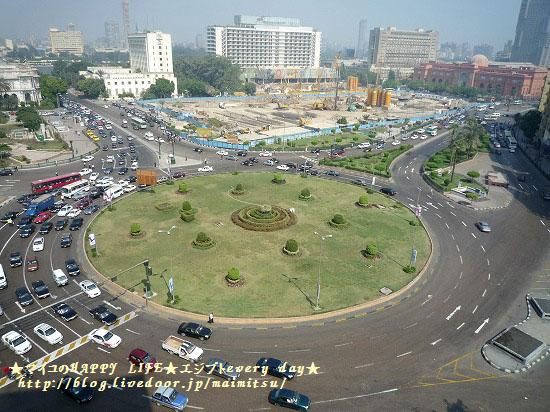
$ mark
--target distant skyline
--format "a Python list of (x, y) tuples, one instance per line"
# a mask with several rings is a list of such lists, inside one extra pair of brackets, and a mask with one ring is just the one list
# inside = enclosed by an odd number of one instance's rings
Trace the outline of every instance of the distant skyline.
[[(233, 24), (233, 15), (240, 14), (267, 16), (298, 17), (304, 26), (311, 26), (323, 32), (323, 40), (349, 47), (356, 47), (360, 19), (368, 19), (368, 29), (379, 26), (395, 26), (401, 29), (414, 29), (419, 27), (440, 32), (440, 43), (451, 42), (477, 44), (487, 43), (500, 50), (506, 41), (514, 38), (515, 31), (521, 0), (416, 0), (291, 0), (263, 1), (245, 0), (229, 2), (224, 0), (210, 0), (206, 3), (181, 0), (130, 0), (130, 18), (131, 32), (137, 27), (141, 30), (160, 30), (171, 34), (173, 43), (194, 43), (197, 34), (205, 34), (206, 26), (215, 24), (222, 25)], [(3, 11), (0, 21), (0, 37), (26, 40), (32, 35), (38, 39), (46, 39), (49, 27), (65, 28), (68, 23), (74, 23), (83, 34), (87, 43), (104, 36), (104, 22), (116, 20), (122, 27), (122, 8), (120, 0), (96, 0), (89, 2), (78, 0), (0, 0), (0, 5)]]

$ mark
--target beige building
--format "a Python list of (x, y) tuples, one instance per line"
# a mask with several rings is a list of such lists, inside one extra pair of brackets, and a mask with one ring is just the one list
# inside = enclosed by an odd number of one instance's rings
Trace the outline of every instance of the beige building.
[(40, 103), (41, 99), (39, 79), (39, 75), (37, 70), (29, 65), (17, 63), (11, 63), (9, 64), (0, 64), (0, 79), (7, 81), (10, 88), (9, 92), (4, 93), (3, 97), (13, 96), (17, 97), (18, 102), (24, 102), (28, 103), (33, 102)]
[(543, 145), (550, 146), (550, 75), (546, 76), (546, 81), (539, 107), (539, 109), (542, 113), (542, 118), (537, 137)]
[(50, 44), (52, 53), (64, 53), (64, 52), (81, 56), (84, 52), (84, 45), (81, 31), (74, 30), (74, 25), (69, 25), (68, 30), (62, 31), (56, 28), (50, 28), (49, 33)]

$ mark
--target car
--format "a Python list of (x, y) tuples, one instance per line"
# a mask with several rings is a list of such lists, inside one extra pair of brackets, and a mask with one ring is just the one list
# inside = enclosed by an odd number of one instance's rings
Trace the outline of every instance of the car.
[(543, 192), (542, 195), (543, 200), (550, 200), (550, 190), (547, 190)]
[(114, 162), (114, 156), (112, 155), (108, 155), (106, 158), (106, 162), (110, 163)]
[(89, 181), (93, 183), (94, 182), (99, 178), (99, 174), (98, 172), (95, 172), (91, 173), (88, 179), (89, 179)]
[(53, 213), (57, 213), (62, 208), (68, 204), (61, 200), (58, 201), (56, 201), (50, 210)]
[(36, 252), (43, 251), (44, 247), (44, 238), (42, 237), (36, 237), (33, 242), (32, 245), (33, 252)]
[[(419, 137), (420, 136), (416, 134), (412, 134), (414, 135), (411, 135), (410, 139), (413, 140), (417, 140)], [(403, 136), (402, 138), (404, 141), (405, 136)]]
[(182, 411), (187, 405), (188, 401), (188, 397), (182, 393), (177, 392), (176, 390), (170, 387), (160, 386), (154, 392), (151, 399), (155, 403), (159, 406), (163, 406), (167, 407), (176, 411)]
[(481, 232), (487, 232), (485, 233), (491, 232), (491, 229), (488, 223), (484, 221), (478, 221), (480, 222), (476, 222), (475, 225)]
[[(137, 177), (134, 175), (130, 175), (132, 176), (128, 176), (125, 180), (129, 183), (132, 183), (137, 181)], [(183, 175), (185, 175), (184, 173)]]
[(86, 215), (90, 215), (98, 211), (101, 208), (97, 205), (93, 204), (91, 205), (90, 205), (84, 209), (84, 214)]
[(54, 229), (57, 231), (59, 231), (63, 230), (68, 223), (68, 219), (61, 219), (56, 221)]
[(357, 148), (361, 149), (368, 148), (371, 146), (370, 142), (364, 142), (359, 144), (358, 143)]
[(109, 348), (116, 348), (121, 342), (121, 338), (108, 330), (101, 328), (95, 329), (91, 332), (89, 334), (90, 339), (96, 343)]
[(61, 248), (66, 248), (71, 246), (72, 242), (72, 236), (70, 233), (66, 233), (61, 236), (60, 242)]
[(393, 196), (398, 193), (392, 188), (386, 187), (382, 187), (380, 190), (380, 192), (389, 196)]
[(224, 150), (219, 150), (215, 153), (220, 156), (225, 156), (229, 155), (229, 152), (228, 152)]
[(400, 141), (399, 140), (395, 140), (390, 143), (394, 146), (396, 146), (400, 144)]
[[(87, 198), (88, 196), (88, 192), (85, 190), (81, 190), (72, 195), (72, 199), (75, 201), (76, 201)], [(74, 204), (73, 206), (73, 209), (77, 208)]]
[(6, 212), (0, 220), (0, 222), (5, 223), (6, 223), (11, 220), (13, 222), (17, 216), (17, 212), (9, 211), (11, 212)]
[(69, 376), (63, 376), (58, 385), (59, 390), (60, 390), (66, 395), (78, 403), (84, 403), (88, 402), (92, 400), (94, 395), (94, 390), (88, 386), (83, 386), (79, 379)]
[(367, 186), (368, 184), (368, 182), (367, 181), (363, 179), (357, 178), (352, 181), (352, 183), (361, 186)]
[(17, 226), (19, 228), (21, 228), (28, 225), (32, 223), (32, 217), (28, 216), (24, 215), (26, 216), (20, 217), (22, 218), (18, 221)]
[(15, 331), (11, 331), (2, 335), (1, 340), (6, 345), (18, 355), (22, 355), (32, 349), (32, 346), (28, 339), (20, 333)]
[(41, 299), (50, 296), (50, 293), (48, 288), (42, 280), (38, 280), (31, 283), (33, 291), (38, 298)]
[[(254, 163), (258, 163), (259, 161), (256, 157), (252, 157), (248, 159), (250, 160), (249, 161)], [(277, 163), (279, 162), (274, 162)]]
[(41, 234), (48, 234), (51, 230), (53, 227), (53, 223), (51, 222), (46, 222), (41, 225), (38, 233)]
[(53, 327), (46, 323), (40, 323), (39, 325), (35, 326), (33, 330), (35, 334), (36, 334), (42, 339), (52, 345), (62, 342), (63, 338), (63, 335)]
[(89, 310), (89, 312), (91, 316), (107, 325), (111, 325), (115, 323), (118, 318), (118, 317), (107, 309), (104, 305), (101, 305), (96, 307)]
[(305, 395), (299, 393), (295, 391), (287, 389), (274, 389), (270, 391), (268, 399), (270, 403), (291, 409), (302, 411), (306, 411), (309, 409), (311, 402), (309, 398)]
[(9, 257), (10, 267), (14, 268), (17, 267), (21, 266), (23, 262), (22, 259), (20, 252), (12, 252)]
[(290, 170), (290, 167), (284, 164), (282, 165), (280, 165), (276, 166), (276, 169), (284, 171), (286, 171)]
[(31, 236), (34, 233), (35, 227), (34, 225), (27, 225), (23, 227), (20, 230), (19, 236), (22, 238), (27, 238)]
[(248, 151), (238, 151), (237, 154), (237, 156), (246, 157), (248, 153), (246, 152)]
[(78, 316), (77, 312), (73, 309), (67, 304), (63, 302), (62, 302), (52, 306), (52, 308), (57, 315), (67, 322), (74, 319)]
[(168, 177), (166, 176), (161, 176), (157, 179), (157, 183), (162, 183), (168, 181)]
[(184, 322), (179, 326), (178, 330), (178, 334), (184, 336), (188, 336), (197, 338), (201, 340), (206, 340), (210, 338), (212, 333), (211, 329), (197, 323), (189, 322)]
[(185, 177), (185, 173), (181, 171), (177, 171), (172, 173), (172, 178), (177, 179), (177, 178), (181, 178)]
[(325, 175), (330, 176), (339, 176), (339, 173), (333, 170), (329, 170), (325, 172)]
[(14, 170), (10, 168), (2, 168), (4, 169), (0, 169), (0, 176), (10, 176), (14, 174)]
[(226, 361), (222, 359), (218, 358), (211, 358), (205, 363), (204, 370), (209, 374), (215, 375), (228, 380), (235, 380), (239, 378), (240, 374), (233, 365)]
[(287, 363), (278, 359), (274, 358), (266, 358), (262, 357), (256, 362), (256, 366), (258, 367), (260, 372), (265, 376), (265, 372), (270, 375), (288, 380), (292, 380), (295, 375), (295, 368)]
[(317, 148), (313, 148), (315, 149), (310, 150), (310, 153), (316, 154), (320, 154), (321, 150), (322, 149)]
[(80, 230), (83, 224), (83, 218), (74, 218), (71, 222), (69, 226), (69, 230), (72, 231)]
[(128, 171), (129, 169), (126, 167), (121, 167), (118, 171), (118, 175), (125, 175)]
[(90, 190), (89, 195), (90, 199), (96, 199), (102, 196), (102, 195), (104, 191), (103, 187), (94, 187), (94, 188)]
[(27, 306), (35, 302), (32, 296), (26, 287), (19, 287), (21, 288), (17, 288), (15, 292), (17, 300), (21, 306)]
[(78, 209), (83, 210), (87, 207), (91, 205), (92, 201), (93, 200), (89, 198), (89, 196), (86, 197), (81, 199), (77, 202), (74, 205), (74, 207)]
[(420, 137), (420, 140), (425, 140), (429, 137), (425, 134), (422, 134)]
[(72, 276), (76, 276), (80, 274), (80, 269), (78, 264), (75, 259), (71, 258), (66, 260), (65, 261), (65, 266), (69, 275)]
[(69, 205), (65, 205), (57, 212), (57, 216), (62, 217), (64, 217), (74, 209), (73, 206)]
[(317, 170), (310, 170), (309, 174), (312, 176), (319, 176), (320, 174), (321, 173)]
[(244, 160), (246, 161), (241, 162), (241, 165), (248, 166), (254, 166), (255, 163), (254, 162), (249, 160)]
[(273, 156), (272, 152), (267, 151), (263, 151), (258, 154), (261, 157), (271, 157)]
[(236, 161), (238, 161), (239, 160), (237, 156), (232, 155), (228, 155), (224, 157), (225, 160)]
[(81, 160), (84, 162), (89, 162), (93, 160), (94, 160), (94, 156), (89, 155), (84, 157)]
[(298, 166), (294, 163), (286, 163), (286, 166), (290, 168), (291, 169), (296, 169), (297, 167)]
[(198, 168), (198, 171), (201, 172), (210, 172), (214, 171), (213, 167), (206, 165), (200, 168)]
[(39, 263), (37, 258), (35, 257), (37, 256), (35, 256), (27, 258), (26, 263), (26, 269), (28, 272), (32, 272), (38, 270), (39, 268)]
[(84, 280), (79, 283), (79, 287), (80, 287), (82, 291), (84, 291), (89, 298), (94, 298), (101, 295), (101, 291), (100, 290), (96, 284), (89, 280)]
[(126, 193), (128, 193), (136, 189), (137, 187), (136, 185), (128, 184), (125, 187), (124, 185), (123, 191)]
[(81, 176), (85, 176), (91, 174), (93, 172), (92, 169), (88, 168), (84, 168), (79, 171), (79, 172)]
[(307, 173), (314, 166), (307, 164), (303, 164), (298, 167), (298, 171), (305, 172)]
[(107, 151), (108, 150), (108, 146), (106, 145), (102, 145), (102, 149), (103, 151)]
[(69, 218), (74, 218), (80, 215), (82, 211), (80, 210), (82, 209), (74, 208), (69, 212), (68, 212), (66, 216)]
[(130, 353), (128, 357), (128, 361), (133, 364), (139, 366), (140, 364), (154, 366), (157, 362), (154, 356), (153, 356), (144, 350), (139, 348), (134, 348)]
[(407, 140), (410, 138), (406, 135), (404, 135), (399, 138), (402, 140)]

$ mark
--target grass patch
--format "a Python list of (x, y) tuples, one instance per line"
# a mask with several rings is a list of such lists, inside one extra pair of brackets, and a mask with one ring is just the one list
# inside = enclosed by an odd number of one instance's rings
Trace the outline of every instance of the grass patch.
[[(305, 294), (314, 300), (319, 264), (320, 238), (313, 233), (323, 227), (323, 234), (332, 234), (332, 238), (324, 240), (321, 261), (322, 290), (320, 303), (324, 311), (334, 310), (367, 301), (379, 296), (379, 289), (385, 286), (398, 291), (414, 277), (401, 269), (410, 261), (410, 243), (414, 238), (418, 249), (417, 266), (422, 267), (428, 258), (429, 246), (427, 235), (421, 226), (410, 226), (409, 221), (415, 217), (407, 208), (391, 208), (395, 201), (377, 193), (369, 195), (371, 202), (384, 205), (385, 209), (359, 209), (353, 204), (365, 190), (358, 187), (322, 179), (310, 179), (307, 186), (319, 201), (303, 202), (296, 196), (304, 186), (300, 176), (285, 175), (287, 183), (283, 185), (271, 184), (272, 173), (246, 173), (246, 193), (236, 199), (228, 194), (229, 189), (243, 181), (243, 174), (236, 176), (230, 174), (195, 177), (188, 180), (193, 189), (186, 197), (200, 212), (200, 219), (187, 223), (181, 221), (178, 210), (160, 211), (150, 206), (163, 203), (180, 204), (182, 199), (171, 187), (157, 187), (156, 193), (137, 192), (117, 203), (116, 211), (104, 213), (94, 221), (90, 230), (95, 234), (101, 252), (92, 262), (103, 274), (114, 274), (148, 258), (155, 274), (151, 279), (152, 289), (159, 294), (153, 300), (160, 304), (166, 304), (166, 286), (160, 275), (166, 268), (174, 278), (175, 294), (186, 297), (172, 306), (181, 309), (206, 314), (212, 311), (220, 316), (251, 317), (308, 315), (314, 312)], [(257, 232), (245, 230), (231, 223), (231, 213), (250, 204), (266, 204), (295, 209), (296, 225), (274, 232)], [(144, 271), (141, 265), (118, 278), (118, 284), (129, 289), (141, 290)], [(369, 244), (376, 244), (384, 258), (369, 266), (360, 252)], [(216, 247), (208, 250), (197, 249), (192, 245), (199, 231), (216, 240)], [(225, 277), (230, 267), (237, 267), (245, 283), (239, 287), (229, 287)], [(288, 239), (294, 239), (299, 243), (300, 255), (289, 259), (281, 250)], [(336, 214), (342, 214), (350, 225), (344, 230), (330, 227), (327, 222)], [(132, 223), (138, 223), (145, 235), (141, 238), (128, 243), (128, 229)], [(158, 232), (174, 225), (170, 235)]]
[(282, 139), (278, 138), (276, 143), (267, 145), (261, 145), (261, 149), (278, 151), (289, 150), (287, 151), (303, 150), (307, 147), (309, 149), (319, 148), (320, 149), (330, 149), (331, 145), (344, 146), (351, 146), (351, 143), (355, 145), (364, 142), (373, 142), (376, 136), (376, 131), (385, 128), (378, 128), (376, 129), (371, 129), (368, 131), (346, 132), (332, 135), (332, 134), (294, 140), (283, 143)]
[(12, 143), (18, 143), (22, 144), (26, 146), (28, 150), (35, 150), (56, 151), (69, 150), (69, 147), (66, 142), (56, 138), (55, 140), (42, 142), (32, 139), (12, 140)]

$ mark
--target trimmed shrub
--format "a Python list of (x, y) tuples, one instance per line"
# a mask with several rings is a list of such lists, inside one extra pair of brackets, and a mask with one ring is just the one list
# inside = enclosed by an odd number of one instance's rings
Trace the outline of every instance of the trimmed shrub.
[(348, 223), (342, 214), (335, 214), (331, 220), (330, 219), (329, 223), (331, 226), (340, 228), (344, 227), (348, 225)]
[(205, 243), (211, 240), (210, 239), (204, 232), (200, 232), (197, 234), (196, 241), (200, 243)]
[(369, 205), (368, 204), (368, 196), (364, 195), (360, 195), (358, 203), (363, 206)]
[(299, 197), (300, 200), (307, 200), (311, 199), (311, 193), (309, 189), (307, 188), (305, 188), (301, 190)]
[(378, 252), (378, 247), (374, 244), (368, 244), (366, 248), (366, 252), (368, 256), (372, 256), (373, 257), (378, 255), (379, 251)]
[(366, 190), (367, 194), (373, 194), (374, 192), (372, 189), (368, 188)]
[(208, 235), (203, 232), (199, 232), (196, 237), (196, 239), (192, 241), (192, 246), (195, 248), (204, 250), (213, 247), (216, 243), (215, 241), (211, 239)]
[(226, 276), (226, 279), (231, 282), (238, 282), (240, 279), (240, 272), (238, 268), (232, 267), (228, 272)]
[(472, 178), (476, 178), (480, 177), (480, 173), (479, 172), (474, 170), (471, 170), (467, 172), (467, 175), (471, 177)]
[(166, 202), (162, 202), (155, 205), (155, 208), (159, 211), (164, 211), (173, 209), (173, 207), (170, 203)]
[(244, 194), (244, 188), (242, 184), (240, 183), (239, 183), (231, 190), (231, 194), (232, 193), (237, 195)]
[(180, 184), (179, 182), (178, 191), (180, 193), (187, 193), (189, 191), (187, 183), (183, 182), (181, 182)]
[(409, 222), (410, 225), (413, 226), (417, 226), (418, 224), (418, 220), (416, 219), (411, 219)]
[(190, 212), (192, 209), (192, 207), (189, 201), (185, 201), (182, 203), (182, 207), (181, 210), (186, 212)]
[(466, 195), (466, 197), (470, 200), (478, 200), (479, 198), (480, 197), (476, 194), (471, 192), (467, 192)]
[(130, 233), (132, 236), (136, 236), (140, 234), (141, 233), (141, 229), (140, 224), (136, 223), (132, 223), (131, 226), (130, 231)]
[(183, 221), (188, 222), (190, 222), (194, 220), (195, 219), (195, 215), (191, 213), (187, 213), (183, 212), (181, 214), (180, 212), (180, 217)]
[(288, 252), (293, 253), (297, 253), (299, 249), (298, 242), (294, 239), (288, 239), (286, 242), (284, 249)]
[(170, 179), (167, 181), (166, 180), (166, 185), (174, 185), (174, 180)]
[(407, 265), (403, 267), (403, 271), (406, 273), (415, 273), (416, 271), (416, 267), (409, 265)]
[(280, 173), (276, 173), (273, 178), (272, 181), (272, 182), (277, 184), (281, 184), (286, 182), (282, 174)]
[(244, 189), (242, 184), (240, 183), (238, 183), (235, 188), (238, 191), (243, 191)]

